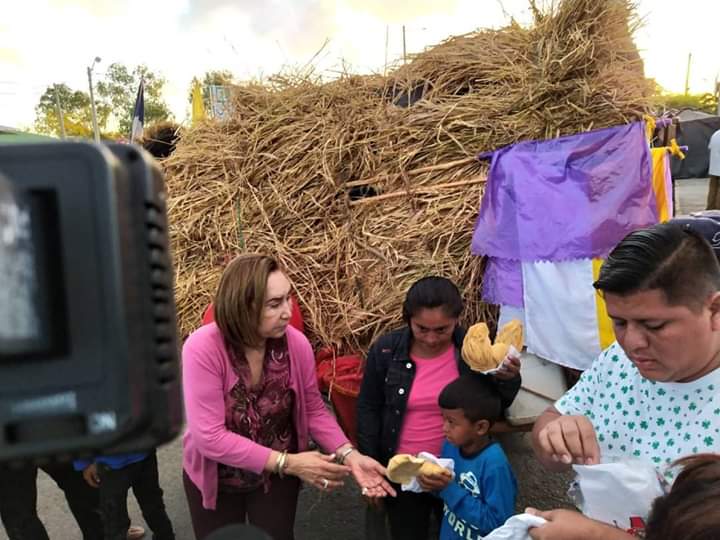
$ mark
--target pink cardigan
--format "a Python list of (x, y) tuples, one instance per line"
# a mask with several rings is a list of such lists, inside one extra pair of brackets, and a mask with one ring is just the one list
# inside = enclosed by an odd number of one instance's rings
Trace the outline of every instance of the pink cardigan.
[[(189, 336), (183, 347), (183, 382), (187, 429), (183, 441), (183, 469), (202, 494), (204, 508), (215, 510), (218, 484), (217, 464), (221, 463), (259, 473), (263, 470), (272, 450), (226, 429), (224, 397), (237, 382), (223, 339), (216, 324), (212, 323), (200, 328)], [(349, 441), (325, 406), (317, 386), (314, 357), (310, 344), (302, 333), (290, 326), (286, 330), (291, 366), (291, 388), (295, 391), (294, 410), (294, 424), (299, 451), (307, 450), (310, 437), (326, 452), (331, 453)]]

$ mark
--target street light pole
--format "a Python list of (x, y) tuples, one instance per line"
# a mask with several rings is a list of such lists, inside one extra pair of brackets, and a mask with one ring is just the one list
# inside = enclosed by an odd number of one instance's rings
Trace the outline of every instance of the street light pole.
[(91, 106), (93, 127), (94, 139), (96, 143), (100, 143), (100, 135), (97, 122), (97, 117), (92, 78), (92, 71), (95, 64), (101, 61), (101, 57), (95, 57), (91, 66), (87, 68), (87, 72), (88, 78)]
[(54, 94), (57, 114), (61, 139), (66, 139), (66, 134), (64, 125), (64, 121), (62, 108), (59, 97), (58, 84), (54, 84)]

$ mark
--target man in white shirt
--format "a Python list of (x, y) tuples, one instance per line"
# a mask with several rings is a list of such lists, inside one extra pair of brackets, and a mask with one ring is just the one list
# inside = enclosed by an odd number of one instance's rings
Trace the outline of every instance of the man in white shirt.
[[(594, 285), (603, 295), (618, 340), (600, 356), (572, 389), (540, 416), (533, 429), (533, 445), (538, 458), (549, 470), (566, 470), (573, 464), (597, 464), (603, 456), (613, 455), (649, 461), (672, 483), (675, 472), (669, 465), (685, 455), (720, 451), (720, 265), (706, 239), (688, 225), (669, 222), (630, 233), (610, 254)], [(623, 540), (633, 538), (628, 533), (587, 518), (575, 512), (556, 510), (540, 514), (549, 520), (548, 524), (531, 530), (530, 535), (534, 540)]]
[(707, 206), (708, 210), (720, 208), (720, 195), (719, 191), (720, 185), (720, 129), (712, 135), (708, 146), (709, 152), (709, 184)]

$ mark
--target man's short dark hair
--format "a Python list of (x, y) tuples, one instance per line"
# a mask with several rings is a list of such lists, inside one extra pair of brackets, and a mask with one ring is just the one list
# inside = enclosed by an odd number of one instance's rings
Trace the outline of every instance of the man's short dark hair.
[(670, 305), (686, 305), (692, 309), (702, 305), (708, 295), (720, 290), (720, 267), (711, 247), (705, 239), (690, 227), (668, 222), (635, 231), (626, 236), (611, 252), (600, 270), (598, 281), (593, 284), (595, 288), (603, 292), (622, 295), (657, 289), (663, 292)]
[(464, 308), (462, 297), (456, 285), (448, 279), (440, 276), (428, 276), (415, 282), (408, 291), (402, 307), (403, 318), (406, 323), (422, 309), (442, 308), (447, 316), (458, 319)]
[(464, 415), (469, 421), (474, 422), (481, 420), (487, 420), (492, 423), (502, 418), (502, 407), (500, 395), (495, 385), (489, 376), (481, 374), (468, 374), (460, 377), (445, 386), (439, 396), (438, 401), (439, 406), (444, 409), (462, 409)]

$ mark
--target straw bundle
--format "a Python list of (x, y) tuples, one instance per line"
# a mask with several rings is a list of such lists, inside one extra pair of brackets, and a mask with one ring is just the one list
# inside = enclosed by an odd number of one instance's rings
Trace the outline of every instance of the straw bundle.
[[(209, 122), (189, 131), (166, 163), (180, 327), (183, 336), (194, 329), (217, 284), (224, 262), (241, 250), (268, 252), (278, 256), (293, 281), (313, 344), (334, 344), (344, 349), (365, 350), (374, 337), (399, 323), (401, 302), (410, 283), (427, 274), (447, 275), (460, 286), (467, 304), (465, 323), (491, 318), (490, 309), (479, 301), (482, 264), (468, 249), (483, 190), (486, 167), (474, 159), (475, 154), (525, 139), (546, 138), (624, 123), (646, 111), (650, 89), (631, 36), (634, 22), (632, 7), (626, 0), (565, 0), (543, 11), (534, 5), (535, 25), (526, 29), (514, 23), (505, 28), (455, 37), (422, 53), (384, 77), (344, 75), (326, 84), (312, 76), (277, 76), (264, 83), (235, 87), (233, 117), (225, 122)], [(393, 104), (421, 96), (408, 108)]]

